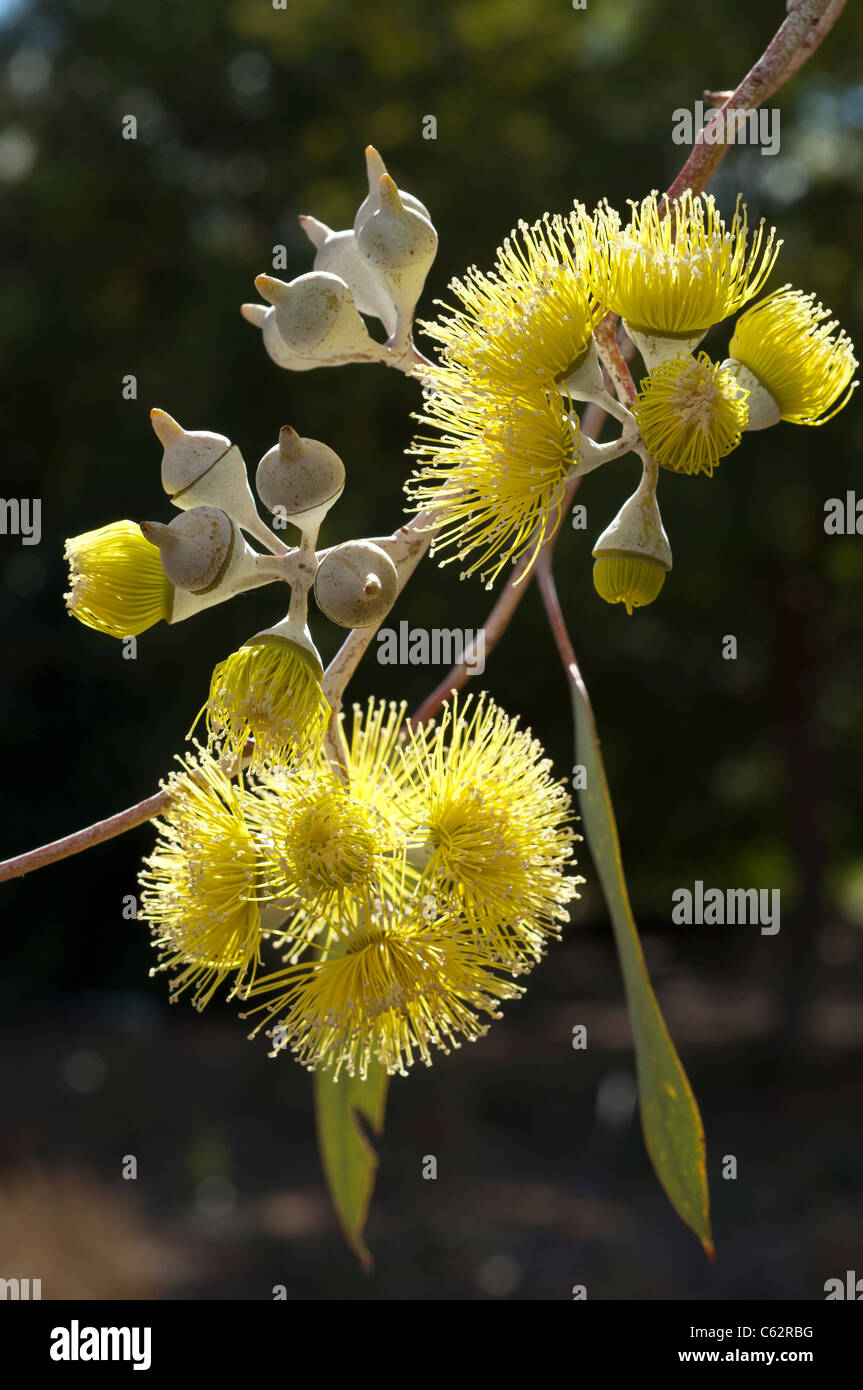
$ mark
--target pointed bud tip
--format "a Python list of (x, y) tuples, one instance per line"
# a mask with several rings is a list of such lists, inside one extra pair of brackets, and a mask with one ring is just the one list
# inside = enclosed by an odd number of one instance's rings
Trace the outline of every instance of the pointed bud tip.
[(240, 311), (243, 318), (254, 326), (262, 328), (268, 310), (263, 305), (256, 303), (245, 303), (240, 306)]
[(159, 522), (151, 521), (142, 521), (139, 525), (141, 531), (145, 538), (154, 545), (161, 546), (166, 539), (174, 539), (171, 534), (169, 526)]
[(332, 229), (322, 222), (311, 215), (298, 215), (298, 222), (308, 238), (316, 248), (320, 248), (332, 233)]
[(271, 303), (275, 304), (287, 297), (290, 288), (287, 283), (267, 274), (260, 274), (255, 279), (255, 286), (261, 296)]
[(370, 193), (374, 190), (382, 174), (386, 173), (386, 166), (380, 154), (374, 146), (370, 144), (364, 149)]
[(389, 174), (383, 173), (379, 181), (379, 192), (382, 205), (394, 211), (403, 211), (403, 205), (398, 187)]
[(305, 451), (305, 447), (301, 438), (292, 427), (286, 425), (280, 429), (278, 446), (280, 458), (290, 461), (295, 461), (301, 457)]
[(151, 408), (150, 417), (152, 427), (163, 446), (167, 448), (170, 443), (179, 441), (183, 438), (185, 432), (178, 422), (166, 412), (159, 408)]

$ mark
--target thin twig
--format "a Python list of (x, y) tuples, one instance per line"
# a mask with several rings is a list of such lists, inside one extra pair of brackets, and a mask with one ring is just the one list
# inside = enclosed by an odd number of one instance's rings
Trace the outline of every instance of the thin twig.
[(16, 878), (63, 859), (117, 836), (162, 814), (169, 807), (172, 797), (164, 790), (108, 818), (56, 841), (49, 843), (19, 856), (0, 863), (0, 882)]
[[(697, 192), (703, 190), (725, 156), (727, 146), (724, 141), (711, 143), (719, 127), (724, 134), (726, 114), (734, 110), (756, 110), (765, 99), (779, 89), (808, 58), (835, 22), (841, 12), (831, 0), (794, 0), (787, 17), (762, 55), (746, 75), (725, 103), (697, 135), (689, 157), (667, 192), (669, 198), (679, 197), (687, 189)], [(810, 36), (821, 25), (822, 30), (815, 44), (809, 42)]]
[(555, 643), (565, 669), (574, 673), (580, 679), (575, 653), (565, 622), (556, 589), (551, 563), (551, 554), (547, 552), (540, 555), (537, 565), (537, 582)]

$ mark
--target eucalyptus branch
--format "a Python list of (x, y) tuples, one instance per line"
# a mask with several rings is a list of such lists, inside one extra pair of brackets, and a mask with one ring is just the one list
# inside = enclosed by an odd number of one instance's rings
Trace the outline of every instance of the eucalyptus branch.
[(813, 26), (801, 45), (779, 77), (773, 87), (767, 92), (767, 96), (771, 95), (788, 81), (810, 58), (830, 32), (845, 8), (847, 0), (832, 0), (825, 12)]
[[(164, 785), (158, 792), (114, 815), (62, 838), (0, 863), (0, 883), (20, 877), (116, 837), (165, 813), (172, 804), (173, 796)], [(232, 777), (248, 764), (254, 744), (248, 742), (240, 757), (233, 759), (226, 769)]]
[(616, 333), (617, 315), (608, 313), (600, 322), (594, 331), (594, 335), (600, 357), (614, 385), (619, 401), (626, 407), (625, 420), (631, 421), (630, 411), (637, 398), (637, 390), (625, 356), (618, 342)]
[(565, 670), (570, 671), (578, 681), (582, 684), (573, 646), (568, 632), (559, 601), (553, 576), (551, 561), (551, 550), (543, 552), (537, 560), (537, 582), (552, 634)]
[[(668, 198), (703, 190), (723, 159), (727, 148), (724, 142), (708, 143), (729, 111), (754, 109), (784, 85), (804, 64), (828, 34), (844, 9), (845, 0), (789, 0), (788, 15), (763, 54), (732, 93), (720, 93), (724, 104), (697, 137), (687, 161), (667, 191)], [(594, 453), (592, 467), (612, 457), (624, 444), (642, 454), (646, 469), (657, 467), (627, 431), (637, 391), (616, 334), (617, 316), (609, 314), (594, 330), (598, 350), (617, 394), (590, 405), (583, 415), (583, 434), (595, 439), (606, 411), (625, 425), (620, 439)], [(531, 564), (532, 551), (520, 561), (485, 622), (486, 652), (495, 649), (536, 572), (546, 608), (563, 659), (577, 671), (551, 576), (550, 560), (561, 518)], [(170, 803), (170, 794), (163, 790), (124, 811), (52, 843), (0, 863), (0, 883), (53, 863), (121, 834), (163, 813)], [(397, 566), (400, 593), (432, 541), (426, 514), (421, 514), (393, 534), (377, 541)], [(335, 714), (339, 711), (346, 686), (378, 630), (379, 625), (352, 631), (324, 675), (324, 691)], [(259, 560), (260, 577), (285, 578), (309, 558), (307, 544), (302, 559), (262, 524), (251, 532), (272, 554)], [(366, 357), (417, 376), (416, 368), (434, 366), (401, 331)], [(410, 723), (416, 725), (431, 717), (452, 692), (463, 687), (472, 673), (463, 662), (452, 669), (412, 716)], [(331, 719), (326, 748), (336, 763), (344, 760), (344, 747), (337, 719)], [(573, 470), (560, 503), (561, 513), (568, 508), (587, 468)], [(246, 316), (260, 327), (265, 309), (257, 305)]]
[(171, 803), (169, 792), (163, 790), (110, 817), (60, 839), (0, 863), (0, 882), (16, 878), (71, 856), (124, 833), (164, 813)]
[(724, 158), (727, 147), (723, 140), (710, 144), (719, 127), (724, 132), (727, 112), (756, 110), (765, 99), (781, 88), (789, 78), (804, 64), (838, 18), (843, 6), (832, 0), (790, 0), (788, 15), (763, 53), (724, 104), (698, 134), (688, 159), (667, 191), (668, 198), (678, 198), (685, 190), (702, 191)]

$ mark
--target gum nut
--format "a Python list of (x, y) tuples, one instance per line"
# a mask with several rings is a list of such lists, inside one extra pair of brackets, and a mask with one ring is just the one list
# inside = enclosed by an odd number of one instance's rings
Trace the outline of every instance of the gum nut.
[(256, 485), (259, 497), (272, 513), (283, 512), (288, 517), (299, 517), (311, 510), (336, 500), (343, 490), (345, 481), (345, 470), (341, 459), (329, 446), (317, 440), (301, 438), (289, 425), (281, 429), (278, 443), (261, 458), (256, 475)]
[(141, 522), (141, 529), (146, 538), (159, 547), (163, 568), (167, 576), (177, 588), (197, 592), (208, 588), (218, 579), (231, 553), (234, 535), (233, 525), (226, 514), (215, 507), (198, 506), (182, 513), (167, 526), (154, 522)]
[(227, 437), (207, 431), (187, 431), (165, 411), (154, 407), (150, 413), (152, 427), (164, 449), (161, 472), (163, 487), (170, 496), (190, 486), (218, 460), (232, 445)]
[(375, 625), (389, 612), (398, 594), (399, 583), (397, 570), (390, 558), (380, 547), (368, 541), (353, 541), (337, 547), (325, 556), (318, 568), (314, 584), (316, 601), (322, 612), (338, 625), (350, 628), (361, 628)]
[(360, 253), (369, 264), (383, 272), (396, 272), (410, 268), (425, 271), (431, 264), (437, 251), (437, 235), (428, 221), (419, 214), (405, 207), (392, 180), (385, 176), (381, 179), (381, 206), (364, 225), (357, 238)]

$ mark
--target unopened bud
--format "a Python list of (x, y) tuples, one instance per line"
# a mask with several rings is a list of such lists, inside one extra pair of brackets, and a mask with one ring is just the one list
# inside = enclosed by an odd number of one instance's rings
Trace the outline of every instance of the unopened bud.
[[(380, 185), (382, 176), (387, 174), (386, 166), (378, 151), (370, 144), (365, 151), (369, 192), (357, 211), (354, 223), (354, 231), (357, 235), (368, 219), (380, 208)], [(431, 214), (421, 201), (410, 193), (402, 192), (401, 197), (404, 206), (418, 213), (431, 223)]]
[(241, 313), (246, 320), (261, 330), (265, 349), (276, 365), (286, 370), (301, 371), (311, 370), (326, 363), (308, 355), (302, 355), (289, 348), (279, 332), (275, 308), (255, 303), (241, 304)]
[(344, 466), (338, 455), (325, 444), (319, 441), (300, 437), (290, 426), (281, 428), (278, 444), (265, 454), (258, 465), (256, 483), (259, 496), (269, 510), (282, 516), (294, 525), (317, 526), (344, 490), (345, 478)]
[(395, 308), (382, 284), (358, 253), (354, 230), (334, 231), (313, 217), (301, 216), (298, 220), (316, 249), (313, 269), (331, 273), (342, 279), (350, 289), (359, 312), (380, 319), (389, 334), (394, 331), (397, 317)]
[(159, 548), (162, 566), (169, 580), (178, 588), (196, 593), (204, 592), (216, 586), (225, 572), (234, 546), (235, 528), (227, 515), (216, 507), (200, 506), (181, 513), (168, 526), (158, 522), (141, 522), (141, 531), (148, 540)]
[(385, 173), (380, 180), (380, 206), (364, 223), (357, 234), (357, 245), (361, 257), (378, 275), (401, 314), (411, 314), (418, 299), (437, 250), (437, 234), (428, 219), (405, 205), (393, 180)]
[(376, 625), (390, 611), (398, 595), (399, 583), (396, 567), (383, 549), (370, 541), (353, 541), (338, 546), (325, 555), (317, 570), (314, 586), (316, 600), (321, 610), (331, 621), (348, 628), (362, 628)]
[(261, 295), (273, 305), (278, 333), (290, 351), (315, 357), (321, 362), (355, 357), (376, 348), (358, 311), (349, 287), (340, 277), (325, 272), (315, 271), (287, 283), (266, 275), (258, 276), (255, 283)]
[(264, 534), (271, 539), (259, 516), (249, 485), (246, 467), (239, 449), (223, 436), (205, 431), (187, 431), (163, 410), (153, 409), (150, 413), (153, 428), (164, 448), (161, 472), (163, 486), (175, 506), (183, 510), (201, 506), (214, 507), (224, 512), (243, 529), (259, 538)]

